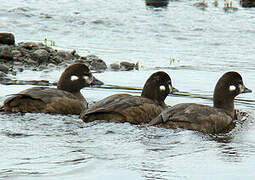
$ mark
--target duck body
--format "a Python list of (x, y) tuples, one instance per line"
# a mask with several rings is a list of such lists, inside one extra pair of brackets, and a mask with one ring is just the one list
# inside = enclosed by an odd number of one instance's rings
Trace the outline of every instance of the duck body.
[(25, 90), (13, 95), (5, 100), (4, 105), (6, 111), (15, 112), (29, 112), (42, 113), (65, 114), (80, 114), (83, 108), (87, 108), (87, 102), (84, 98), (82, 99), (69, 92), (61, 90), (56, 88), (40, 87), (34, 87)]
[(8, 98), (4, 102), (3, 107), (6, 112), (20, 112), (24, 113), (27, 112), (42, 113), (65, 114), (75, 114), (79, 115), (83, 110), (87, 109), (88, 105), (86, 100), (80, 92), (80, 89), (87, 86), (91, 83), (93, 78), (91, 73), (86, 65), (79, 63), (68, 66), (62, 74), (58, 83), (58, 88), (40, 87), (34, 87), (27, 89), (15, 94)]
[(117, 94), (109, 96), (104, 99), (97, 102), (93, 105), (86, 111), (81, 114), (81, 119), (85, 122), (90, 122), (96, 120), (104, 120), (114, 122), (128, 122), (132, 124), (136, 124), (147, 123), (161, 113), (163, 109), (167, 107), (164, 101), (168, 94), (172, 91), (172, 87), (171, 80), (168, 74), (162, 71), (158, 71), (160, 72), (153, 73), (150, 77), (146, 82), (143, 88), (143, 92), (142, 92), (141, 96), (135, 96), (127, 94)]
[(136, 124), (147, 123), (158, 115), (165, 107), (161, 107), (161, 106), (150, 99), (141, 97), (142, 96), (134, 96), (127, 94), (115, 94), (95, 103), (82, 117), (83, 121), (86, 122), (90, 122), (96, 120), (103, 120), (115, 122), (128, 122), (132, 124)]
[(169, 128), (180, 128), (198, 131), (205, 133), (213, 134), (222, 133), (229, 131), (234, 127), (236, 117), (236, 112), (234, 108), (234, 99), (238, 94), (252, 92), (247, 88), (243, 85), (242, 77), (236, 72), (231, 71), (224, 74), (218, 81), (215, 87), (213, 99), (214, 103), (213, 107), (205, 105), (192, 103), (184, 103), (175, 105), (165, 110), (158, 116), (149, 123), (149, 125), (156, 125), (160, 127)]
[(211, 134), (219, 133), (228, 131), (228, 128), (233, 126), (233, 117), (222, 109), (217, 108), (205, 105), (192, 103), (185, 103), (181, 104), (178, 104), (172, 107), (167, 109), (161, 113), (158, 117), (154, 119), (150, 123), (150, 125), (154, 125), (159, 123), (158, 127), (171, 128), (181, 128), (185, 129), (198, 131)]

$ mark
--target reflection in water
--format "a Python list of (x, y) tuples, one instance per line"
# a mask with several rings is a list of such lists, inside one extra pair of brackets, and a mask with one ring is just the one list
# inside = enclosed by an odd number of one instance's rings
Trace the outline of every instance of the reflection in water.
[(224, 161), (229, 162), (241, 162), (246, 158), (250, 156), (249, 154), (253, 154), (255, 150), (255, 145), (249, 144), (246, 142), (242, 142), (242, 139), (245, 135), (249, 129), (254, 120), (254, 118), (253, 117), (248, 115), (247, 112), (239, 112), (239, 116), (240, 114), (244, 115), (242, 119), (241, 117), (236, 123), (235, 127), (231, 132), (223, 134), (215, 135), (208, 135), (208, 140), (216, 142), (218, 151), (217, 156)]
[[(9, 156), (1, 155), (3, 163), (0, 167), (1, 177), (28, 176), (32, 177), (37, 176), (69, 176), (70, 172), (74, 177), (78, 176), (86, 171), (86, 177), (93, 177), (108, 174), (109, 177), (120, 177), (124, 168), (136, 177), (140, 176), (146, 179), (167, 179), (170, 177), (177, 177), (183, 179), (189, 179), (188, 176), (199, 168), (205, 168), (202, 163), (207, 161), (212, 164), (216, 163), (219, 167), (224, 162), (241, 163), (251, 156), (255, 153), (254, 143), (247, 143), (243, 139), (249, 127), (254, 119), (246, 119), (245, 122), (237, 123), (237, 127), (227, 134), (213, 135), (207, 135), (197, 132), (180, 129), (166, 129), (162, 128), (131, 125), (127, 123), (118, 123), (96, 122), (86, 124), (79, 120), (77, 116), (66, 116), (34, 114), (27, 113), (23, 115), (17, 114), (9, 115), (12, 120), (8, 120), (6, 115), (0, 115), (2, 127), (1, 126), (0, 140), (5, 145), (0, 152)], [(97, 174), (94, 170), (98, 170)]]

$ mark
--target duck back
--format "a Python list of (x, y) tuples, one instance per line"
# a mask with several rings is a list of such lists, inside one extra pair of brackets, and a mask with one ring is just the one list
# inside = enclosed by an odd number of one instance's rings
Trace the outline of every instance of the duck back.
[(84, 122), (90, 122), (96, 120), (103, 120), (115, 122), (128, 122), (132, 124), (136, 124), (147, 123), (157, 116), (162, 110), (160, 106), (150, 99), (141, 97), (142, 96), (134, 96), (127, 94), (117, 94), (108, 97), (94, 104), (94, 105), (81, 115), (81, 119), (82, 118)]
[(87, 107), (87, 102), (83, 100), (82, 101), (74, 95), (71, 93), (61, 90), (55, 88), (41, 87), (33, 87), (20, 92), (20, 93), (12, 95), (11, 97), (7, 98), (4, 102), (4, 107), (6, 111), (17, 112), (28, 112), (47, 113), (72, 114), (79, 114), (83, 110), (82, 109)]
[(160, 114), (157, 118), (150, 122), (150, 125), (154, 125), (159, 124), (160, 127), (171, 128), (180, 128), (199, 131), (205, 133), (220, 133), (229, 131), (230, 127), (233, 127), (232, 117), (223, 110), (205, 105), (200, 104), (188, 103), (182, 103), (184, 104), (179, 104), (167, 109)]

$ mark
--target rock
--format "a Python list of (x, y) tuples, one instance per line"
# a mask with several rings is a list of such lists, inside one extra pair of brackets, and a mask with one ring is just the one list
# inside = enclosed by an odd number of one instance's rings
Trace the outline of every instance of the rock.
[(13, 34), (11, 33), (0, 33), (0, 44), (14, 45), (15, 43), (15, 38)]
[(197, 2), (193, 3), (193, 5), (194, 6), (202, 10), (206, 10), (204, 9), (208, 8), (208, 3), (206, 2)]
[(120, 65), (116, 63), (112, 63), (114, 64), (110, 64), (110, 69), (114, 71), (116, 71), (120, 70)]
[(169, 0), (146, 0), (145, 2), (147, 6), (156, 7), (164, 7), (168, 6)]
[(6, 45), (2, 46), (0, 46), (0, 59), (11, 60), (13, 59), (13, 54), (11, 52), (11, 47), (10, 47)]
[(98, 57), (94, 55), (89, 55), (84, 58), (81, 59), (85, 59), (85, 63), (87, 62), (89, 64), (89, 68), (92, 70), (99, 71), (103, 71), (107, 69), (107, 65), (106, 64), (103, 60)]
[(131, 63), (123, 61), (123, 62), (120, 63), (120, 69), (124, 71), (127, 71), (134, 70), (136, 65), (133, 63)]
[(223, 7), (223, 9), (224, 11), (229, 13), (237, 11), (239, 9), (236, 7)]
[(47, 63), (49, 59), (49, 54), (46, 50), (42, 49), (37, 49), (39, 50), (34, 51), (31, 55), (32, 60), (36, 61), (40, 64), (43, 63)]
[(243, 7), (247, 8), (251, 7), (255, 7), (255, 0), (240, 0), (240, 5)]
[(0, 64), (0, 71), (4, 73), (8, 73), (9, 69), (9, 67), (3, 64)]
[(18, 42), (18, 46), (22, 48), (24, 48), (29, 50), (36, 49), (40, 49), (38, 48), (44, 46), (44, 44), (40, 42), (20, 42), (19, 44)]
[(66, 60), (72, 60), (73, 59), (73, 55), (70, 53), (66, 51), (62, 50), (58, 50), (57, 53), (57, 55)]
[(22, 53), (18, 50), (12, 50), (11, 52), (14, 58), (18, 58), (22, 56)]

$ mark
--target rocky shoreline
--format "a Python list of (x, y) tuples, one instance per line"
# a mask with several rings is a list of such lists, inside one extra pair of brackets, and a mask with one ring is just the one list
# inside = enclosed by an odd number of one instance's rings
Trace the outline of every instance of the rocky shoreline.
[[(129, 71), (134, 69), (138, 70), (138, 64), (127, 62), (123, 62), (108, 65), (101, 59), (95, 55), (81, 56), (77, 54), (75, 50), (70, 52), (62, 50), (54, 49), (50, 46), (41, 42), (23, 42), (15, 43), (15, 36), (11, 33), (0, 33), (0, 84), (10, 85), (11, 84), (20, 84), (45, 85), (43, 86), (55, 85), (55, 83), (51, 83), (45, 80), (41, 81), (27, 81), (17, 80), (9, 77), (10, 75), (15, 76), (16, 74), (25, 70), (39, 71), (46, 70), (50, 71), (51, 70), (62, 67), (66, 67), (70, 64), (77, 62), (83, 62), (89, 67), (92, 72), (103, 72), (107, 70), (120, 71)], [(92, 85), (103, 85), (103, 82), (96, 79), (95, 80)]]

